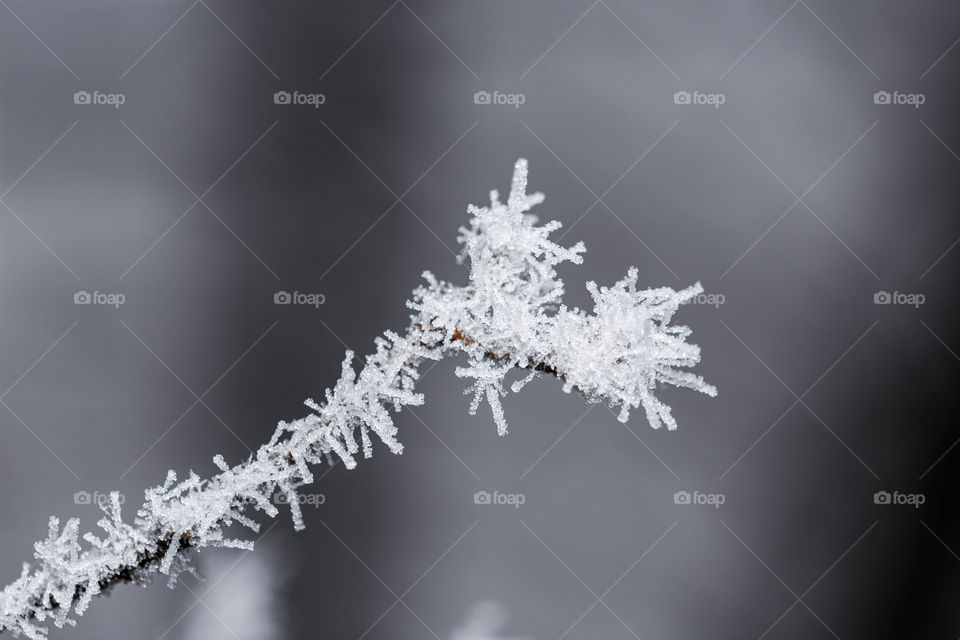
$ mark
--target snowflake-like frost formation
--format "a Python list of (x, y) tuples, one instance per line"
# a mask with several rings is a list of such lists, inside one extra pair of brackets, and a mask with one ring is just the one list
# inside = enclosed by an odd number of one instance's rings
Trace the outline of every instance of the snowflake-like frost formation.
[[(79, 520), (50, 518), (48, 537), (35, 545), (36, 568), (24, 563), (21, 577), (0, 591), (0, 628), (38, 640), (46, 637), (46, 619), (59, 627), (74, 623), (69, 614), (81, 615), (96, 595), (120, 582), (144, 582), (157, 573), (167, 574), (171, 587), (183, 571), (192, 572), (188, 551), (214, 546), (252, 549), (252, 541), (229, 538), (224, 529), (235, 523), (257, 532), (260, 526), (250, 512), (276, 516), (275, 495), (284, 494), (297, 530), (304, 528), (296, 491), (314, 480), (310, 467), (339, 459), (351, 470), (360, 451), (366, 459), (373, 454), (372, 433), (395, 454), (403, 452), (389, 408), (423, 404), (423, 396), (414, 390), (421, 362), (461, 354), (467, 360), (455, 373), (472, 381), (470, 410), (473, 414), (484, 400), (489, 405), (501, 436), (508, 431), (501, 400), (508, 387), (516, 393), (535, 376), (546, 374), (559, 378), (566, 392), (577, 390), (588, 400), (620, 407), (619, 420), (627, 421), (630, 409), (642, 407), (651, 426), (677, 428), (669, 407), (656, 398), (653, 391), (662, 383), (689, 388), (714, 396), (717, 390), (687, 369), (700, 361), (699, 347), (686, 342), (690, 329), (669, 324), (678, 307), (703, 292), (699, 283), (680, 291), (667, 288), (637, 290), (637, 269), (609, 288), (586, 284), (595, 304), (591, 314), (562, 304), (564, 287), (554, 268), (563, 262), (582, 263), (583, 243), (565, 249), (548, 238), (562, 225), (555, 221), (542, 225), (527, 211), (544, 200), (542, 193), (527, 194), (527, 162), (517, 160), (507, 203), (493, 190), (488, 207), (469, 207), (470, 225), (460, 229), (458, 241), (463, 247), (459, 260), (470, 262), (469, 282), (462, 286), (439, 280), (428, 271), (407, 305), (413, 313), (405, 334), (385, 332), (357, 372), (353, 367), (354, 353), (347, 351), (339, 379), (319, 403), (309, 398), (305, 403), (312, 413), (291, 422), (279, 422), (271, 439), (249, 458), (231, 467), (219, 454), (212, 459), (220, 472), (206, 480), (191, 471), (183, 481), (171, 470), (163, 484), (148, 490), (132, 524), (122, 522), (119, 496), (114, 492), (99, 523), (103, 538), (87, 533), (80, 544)], [(506, 377), (519, 368), (523, 377), (507, 385)]]

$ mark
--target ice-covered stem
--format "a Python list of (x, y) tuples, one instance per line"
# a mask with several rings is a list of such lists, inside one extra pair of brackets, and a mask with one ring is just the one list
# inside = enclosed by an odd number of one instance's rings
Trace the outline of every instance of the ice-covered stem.
[(270, 440), (248, 459), (231, 467), (219, 454), (212, 459), (221, 472), (205, 480), (192, 471), (182, 480), (171, 470), (163, 484), (148, 490), (132, 524), (122, 522), (119, 496), (114, 493), (99, 524), (105, 536), (83, 535), (88, 546), (80, 546), (79, 520), (70, 518), (61, 531), (58, 518), (51, 518), (48, 538), (35, 544), (36, 568), (25, 563), (21, 577), (0, 591), (0, 629), (43, 639), (47, 618), (56, 625), (73, 624), (69, 613), (82, 614), (94, 596), (120, 582), (143, 582), (159, 572), (173, 585), (182, 571), (192, 571), (187, 550), (213, 546), (252, 548), (252, 542), (227, 535), (234, 523), (258, 531), (253, 511), (276, 516), (275, 496), (282, 495), (290, 506), (296, 530), (304, 527), (295, 492), (313, 481), (312, 467), (338, 459), (352, 469), (361, 450), (366, 459), (373, 451), (371, 432), (395, 454), (402, 451), (389, 410), (424, 402), (414, 388), (420, 363), (461, 353), (466, 361), (455, 374), (473, 380), (471, 414), (484, 399), (490, 406), (501, 436), (508, 430), (500, 400), (505, 394), (505, 377), (516, 368), (526, 374), (510, 386), (515, 393), (541, 371), (559, 378), (565, 391), (579, 390), (589, 402), (605, 402), (620, 407), (619, 419), (626, 422), (630, 408), (642, 407), (651, 426), (677, 427), (668, 407), (652, 394), (659, 383), (667, 383), (715, 395), (716, 390), (687, 369), (700, 361), (699, 347), (685, 342), (689, 329), (668, 324), (679, 306), (703, 291), (698, 284), (678, 292), (668, 288), (637, 290), (637, 269), (631, 268), (626, 277), (609, 288), (586, 284), (595, 304), (591, 313), (562, 305), (563, 284), (553, 268), (561, 262), (581, 263), (582, 242), (566, 249), (547, 239), (560, 225), (559, 221), (539, 226), (528, 210), (543, 200), (542, 193), (526, 194), (527, 164), (517, 160), (507, 204), (501, 203), (495, 190), (487, 207), (469, 207), (470, 225), (460, 229), (461, 261), (470, 261), (469, 283), (455, 286), (424, 272), (426, 284), (416, 289), (408, 305), (413, 314), (405, 334), (384, 333), (358, 373), (353, 370), (354, 353), (347, 352), (339, 379), (320, 402), (306, 400), (310, 414), (292, 422), (280, 422)]

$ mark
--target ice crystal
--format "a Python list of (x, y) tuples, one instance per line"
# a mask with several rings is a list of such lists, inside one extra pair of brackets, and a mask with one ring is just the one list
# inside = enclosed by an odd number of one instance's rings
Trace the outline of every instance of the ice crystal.
[[(716, 389), (686, 369), (700, 361), (699, 347), (686, 342), (690, 329), (669, 324), (678, 307), (703, 291), (698, 283), (679, 292), (669, 288), (637, 290), (637, 269), (609, 288), (586, 284), (595, 304), (592, 313), (562, 305), (564, 287), (554, 268), (563, 262), (582, 263), (583, 243), (564, 248), (548, 238), (561, 224), (555, 221), (540, 226), (528, 210), (543, 201), (543, 194), (526, 192), (527, 164), (522, 158), (516, 163), (507, 203), (493, 190), (488, 207), (469, 207), (470, 223), (459, 230), (460, 262), (470, 262), (469, 282), (463, 286), (441, 281), (428, 271), (407, 305), (413, 311), (406, 333), (385, 332), (356, 372), (353, 352), (347, 352), (338, 381), (320, 401), (306, 400), (310, 413), (292, 422), (279, 422), (271, 439), (249, 458), (232, 466), (219, 454), (212, 459), (219, 473), (205, 480), (192, 471), (182, 480), (171, 470), (163, 484), (149, 489), (131, 525), (123, 522), (117, 494), (104, 507), (103, 538), (87, 533), (80, 544), (79, 521), (71, 518), (61, 529), (59, 519), (51, 517), (48, 537), (35, 545), (36, 567), (25, 564), (21, 577), (0, 591), (0, 629), (37, 639), (46, 637), (46, 620), (60, 627), (84, 612), (94, 596), (120, 582), (143, 582), (159, 572), (168, 576), (171, 587), (183, 571), (192, 572), (188, 551), (209, 547), (253, 548), (250, 540), (229, 537), (225, 530), (235, 524), (258, 532), (255, 511), (275, 517), (274, 495), (284, 494), (296, 529), (305, 527), (295, 492), (313, 481), (311, 468), (336, 457), (352, 470), (358, 454), (373, 455), (373, 434), (394, 453), (403, 452), (388, 406), (395, 411), (424, 402), (414, 388), (421, 362), (461, 354), (466, 361), (455, 373), (472, 381), (470, 413), (486, 401), (501, 435), (508, 431), (501, 400), (509, 388), (516, 393), (534, 376), (546, 374), (559, 378), (565, 391), (580, 391), (589, 402), (604, 402), (620, 408), (619, 419), (626, 422), (631, 408), (642, 407), (651, 426), (677, 428), (669, 408), (653, 395), (658, 385), (669, 384), (716, 395)], [(506, 378), (519, 368), (522, 377), (507, 386)]]

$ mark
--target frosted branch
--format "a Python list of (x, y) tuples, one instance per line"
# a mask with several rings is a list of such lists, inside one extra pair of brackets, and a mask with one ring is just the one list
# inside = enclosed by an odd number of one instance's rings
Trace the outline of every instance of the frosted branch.
[(403, 335), (386, 331), (356, 373), (353, 352), (347, 352), (338, 382), (320, 401), (306, 400), (310, 414), (292, 422), (280, 422), (269, 441), (248, 459), (231, 467), (219, 454), (212, 459), (220, 472), (206, 480), (192, 472), (182, 480), (171, 470), (163, 484), (148, 490), (132, 524), (123, 523), (119, 496), (114, 493), (99, 524), (102, 538), (87, 532), (80, 543), (79, 520), (51, 518), (47, 538), (35, 544), (36, 567), (24, 564), (21, 577), (0, 591), (0, 629), (37, 639), (46, 637), (46, 620), (59, 627), (74, 623), (70, 614), (81, 615), (95, 596), (121, 582), (142, 583), (161, 572), (173, 587), (182, 571), (192, 572), (188, 551), (209, 547), (253, 548), (249, 540), (229, 538), (226, 530), (234, 523), (258, 532), (255, 511), (276, 517), (275, 494), (284, 494), (297, 530), (304, 528), (296, 491), (313, 481), (312, 468), (338, 458), (351, 470), (359, 453), (368, 459), (373, 453), (372, 433), (395, 454), (403, 452), (388, 407), (396, 410), (424, 402), (414, 388), (421, 363), (460, 354), (466, 361), (455, 373), (472, 381), (470, 413), (488, 403), (501, 436), (508, 431), (500, 399), (506, 394), (506, 377), (518, 368), (522, 377), (509, 386), (516, 393), (533, 377), (544, 373), (557, 377), (566, 391), (580, 391), (588, 402), (605, 402), (620, 409), (619, 420), (627, 421), (630, 409), (642, 407), (651, 426), (677, 428), (669, 408), (653, 395), (659, 384), (690, 388), (714, 396), (717, 390), (687, 369), (700, 361), (699, 347), (685, 342), (690, 329), (669, 324), (678, 307), (703, 291), (699, 284), (680, 291), (667, 288), (637, 290), (637, 269), (609, 288), (586, 284), (595, 304), (591, 313), (562, 305), (563, 285), (554, 268), (562, 262), (582, 263), (583, 243), (565, 249), (548, 238), (560, 225), (559, 221), (538, 226), (528, 209), (544, 200), (541, 193), (526, 194), (527, 161), (517, 160), (506, 205), (493, 190), (489, 207), (469, 207), (470, 225), (460, 229), (458, 241), (463, 247), (459, 260), (470, 262), (470, 281), (463, 287), (439, 280), (428, 272), (408, 303), (413, 315)]

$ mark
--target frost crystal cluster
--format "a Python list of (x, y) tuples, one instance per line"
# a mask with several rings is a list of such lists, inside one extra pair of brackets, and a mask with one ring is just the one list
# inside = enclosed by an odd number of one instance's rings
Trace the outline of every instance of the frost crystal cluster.
[(637, 269), (609, 288), (586, 284), (595, 304), (592, 313), (562, 305), (563, 285), (554, 268), (562, 262), (582, 263), (583, 243), (565, 249), (548, 238), (561, 224), (555, 221), (539, 226), (529, 209), (543, 200), (542, 193), (526, 194), (527, 163), (521, 159), (516, 163), (507, 203), (493, 190), (489, 207), (469, 207), (470, 225), (460, 228), (461, 260), (470, 262), (469, 282), (462, 286), (442, 281), (425, 271), (426, 284), (415, 290), (408, 304), (413, 313), (405, 334), (385, 332), (358, 372), (353, 369), (354, 353), (347, 351), (339, 380), (319, 401), (307, 399), (311, 414), (292, 422), (280, 422), (270, 440), (248, 459), (231, 467), (219, 454), (212, 459), (220, 472), (205, 480), (192, 471), (182, 480), (171, 470), (163, 484), (145, 491), (145, 500), (130, 525), (121, 519), (120, 501), (114, 493), (99, 524), (104, 533), (79, 535), (79, 520), (71, 519), (61, 528), (59, 518), (51, 517), (47, 538), (35, 544), (36, 566), (24, 565), (21, 577), (0, 591), (0, 629), (34, 638), (45, 638), (48, 618), (58, 627), (73, 623), (70, 614), (82, 615), (94, 596), (120, 582), (144, 582), (157, 572), (167, 575), (172, 587), (182, 572), (192, 570), (187, 552), (210, 546), (252, 548), (251, 541), (229, 537), (227, 531), (234, 523), (258, 532), (254, 511), (276, 516), (275, 496), (282, 494), (290, 507), (296, 530), (305, 527), (295, 491), (313, 481), (312, 467), (339, 459), (351, 470), (360, 451), (366, 459), (373, 454), (373, 435), (395, 453), (403, 451), (389, 410), (424, 402), (414, 388), (421, 362), (459, 354), (466, 358), (456, 375), (472, 380), (470, 413), (486, 401), (501, 435), (508, 431), (500, 399), (506, 394), (508, 374), (519, 368), (521, 376), (508, 386), (515, 393), (538, 374), (558, 377), (566, 392), (577, 390), (590, 402), (605, 402), (620, 409), (619, 419), (626, 422), (631, 408), (642, 407), (651, 426), (677, 428), (669, 408), (653, 395), (658, 384), (666, 383), (716, 395), (716, 390), (687, 369), (700, 361), (699, 347), (685, 342), (690, 329), (668, 324), (679, 306), (702, 292), (699, 284), (680, 291), (665, 288), (637, 290)]

